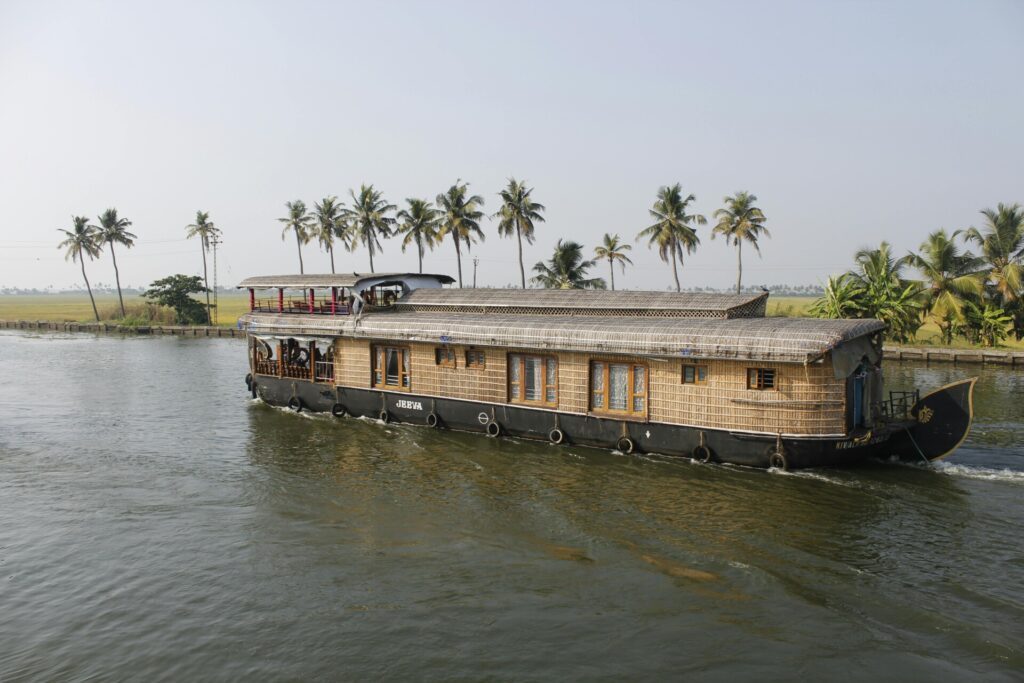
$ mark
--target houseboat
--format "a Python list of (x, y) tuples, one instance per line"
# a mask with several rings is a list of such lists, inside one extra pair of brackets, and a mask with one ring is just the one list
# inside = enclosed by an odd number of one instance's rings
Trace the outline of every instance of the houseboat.
[(615, 449), (623, 453), (648, 452), (755, 467), (794, 468), (850, 465), (870, 458), (939, 459), (952, 453), (966, 437), (973, 418), (973, 379), (962, 380), (921, 397), (918, 391), (883, 392), (882, 341), (884, 326), (880, 321), (765, 317), (768, 293), (749, 295), (625, 291), (453, 289), (447, 275), (392, 273), (253, 277), (238, 286), (249, 291), (250, 311), (239, 320), (247, 331), (250, 372), (245, 379), (252, 396), (274, 406), (466, 431)]

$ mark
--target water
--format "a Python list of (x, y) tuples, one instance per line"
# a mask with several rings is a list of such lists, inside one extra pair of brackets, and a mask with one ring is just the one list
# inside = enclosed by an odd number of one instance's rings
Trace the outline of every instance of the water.
[[(381, 424), (296, 415), (248, 400), (244, 345), (231, 339), (127, 338), (0, 332), (0, 680), (610, 679), (639, 678), (753, 679), (1020, 680), (1024, 675), (1024, 372), (980, 370), (975, 431), (958, 454), (936, 471), (900, 465), (782, 474)], [(961, 367), (892, 365), (887, 369), (893, 388), (939, 385), (967, 374)]]

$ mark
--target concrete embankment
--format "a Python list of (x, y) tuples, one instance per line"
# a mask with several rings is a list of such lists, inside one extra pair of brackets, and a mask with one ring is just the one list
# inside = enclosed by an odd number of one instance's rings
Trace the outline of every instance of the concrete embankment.
[[(235, 328), (208, 326), (124, 326), (106, 322), (91, 323), (16, 320), (18, 321), (0, 321), (0, 329), (48, 330), (52, 331), (147, 335), (170, 335), (200, 337), (224, 337), (245, 338), (245, 331)], [(1000, 365), (1024, 369), (1024, 351), (1012, 351), (988, 349), (960, 349), (937, 347), (921, 347), (886, 345), (883, 350), (884, 358), (888, 361), (909, 361), (964, 364), (962, 365)]]

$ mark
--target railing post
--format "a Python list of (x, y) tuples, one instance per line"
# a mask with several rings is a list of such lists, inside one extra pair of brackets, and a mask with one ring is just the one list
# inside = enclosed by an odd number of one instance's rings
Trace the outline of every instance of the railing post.
[(284, 346), (282, 340), (278, 340), (278, 377), (283, 379), (284, 375)]
[(314, 288), (309, 288), (309, 313), (314, 313), (315, 297), (315, 293)]
[(284, 299), (283, 288), (279, 288), (278, 305), (278, 312), (283, 314), (284, 308)]
[(309, 344), (310, 378), (312, 382), (316, 382), (316, 341), (310, 341)]
[(249, 296), (249, 303), (251, 313), (255, 308), (255, 297), (254, 288), (248, 288)]
[(337, 303), (337, 287), (331, 287), (331, 312), (332, 316), (336, 315)]

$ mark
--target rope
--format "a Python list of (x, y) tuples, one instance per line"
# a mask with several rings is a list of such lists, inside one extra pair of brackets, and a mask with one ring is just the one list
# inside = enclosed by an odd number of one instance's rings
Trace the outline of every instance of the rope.
[(907, 434), (918, 453), (926, 464), (931, 468), (932, 466), (931, 462), (924, 454), (914, 439), (909, 429), (910, 428), (904, 428)]

